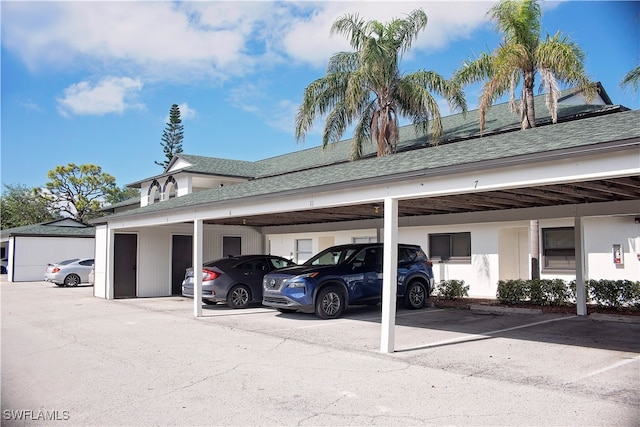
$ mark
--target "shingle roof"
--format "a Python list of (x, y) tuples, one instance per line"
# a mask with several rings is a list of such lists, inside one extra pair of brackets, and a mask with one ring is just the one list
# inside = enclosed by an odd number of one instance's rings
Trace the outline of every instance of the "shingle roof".
[(36, 236), (59, 237), (95, 237), (95, 228), (91, 226), (81, 227), (58, 226), (54, 225), (48, 225), (45, 223), (37, 224), (1, 230), (0, 235), (3, 238), (14, 236)]
[(314, 187), (344, 185), (367, 179), (392, 179), (406, 173), (437, 174), (447, 169), (470, 168), (480, 162), (499, 160), (572, 148), (577, 149), (612, 141), (617, 141), (640, 137), (640, 110), (635, 110), (587, 118), (516, 132), (501, 133), (488, 136), (396, 153), (392, 156), (368, 158), (353, 162), (337, 163), (276, 176), (268, 176), (235, 185), (201, 191), (111, 216), (106, 219), (192, 206), (288, 192), (306, 191)]
[[(180, 153), (176, 156), (187, 161), (193, 165), (186, 167), (182, 171), (193, 173), (244, 178), (260, 178), (350, 161), (350, 148), (353, 138), (334, 143), (324, 150), (320, 147), (313, 147), (253, 162), (240, 160), (225, 159)], [(465, 114), (460, 113), (442, 117), (444, 135), (441, 144), (459, 140), (480, 137), (478, 110), (472, 110)], [(520, 117), (511, 111), (508, 102), (492, 106), (488, 111), (483, 136), (520, 129)], [(400, 141), (396, 150), (400, 151), (429, 146), (432, 140), (429, 136), (417, 131), (413, 124), (400, 127)], [(621, 106), (603, 105), (571, 105), (559, 104), (558, 109), (559, 122), (583, 114), (605, 113), (611, 110), (620, 110)], [(545, 105), (544, 94), (534, 97), (534, 107), (536, 111), (536, 123), (541, 124), (551, 123), (551, 117)], [(366, 144), (363, 157), (374, 157), (376, 152), (373, 144)], [(580, 92), (575, 89), (568, 89), (561, 92), (561, 98), (565, 99)], [(605, 100), (609, 100), (603, 88), (598, 84), (599, 91), (604, 96)], [(129, 185), (139, 184), (150, 179), (148, 178)], [(159, 176), (170, 175), (175, 172), (165, 173)]]
[(193, 173), (198, 173), (213, 174), (223, 176), (247, 178), (251, 178), (255, 176), (259, 173), (259, 167), (255, 162), (217, 158), (185, 154), (180, 153), (178, 157), (182, 158), (193, 165), (186, 167), (181, 170)]
[(138, 205), (140, 204), (141, 196), (136, 196), (138, 197), (129, 198), (123, 201), (109, 205), (103, 207), (101, 210), (110, 210), (122, 207)]

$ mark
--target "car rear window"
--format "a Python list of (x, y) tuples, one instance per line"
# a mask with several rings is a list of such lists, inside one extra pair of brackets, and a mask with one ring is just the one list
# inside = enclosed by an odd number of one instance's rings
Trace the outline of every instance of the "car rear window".
[(79, 260), (79, 259), (75, 258), (77, 259), (71, 259), (62, 261), (57, 264), (61, 265), (66, 265), (70, 264)]

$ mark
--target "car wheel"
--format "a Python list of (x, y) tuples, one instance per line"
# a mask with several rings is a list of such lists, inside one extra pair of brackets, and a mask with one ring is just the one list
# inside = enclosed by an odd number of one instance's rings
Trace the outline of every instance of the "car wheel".
[(75, 274), (71, 274), (67, 276), (66, 276), (64, 280), (64, 285), (69, 286), (79, 286), (77, 285), (81, 283), (81, 280), (79, 276)]
[(283, 308), (277, 308), (277, 311), (281, 312), (279, 313), (288, 314), (294, 313), (298, 310)]
[(404, 301), (404, 305), (408, 308), (413, 309), (419, 309), (424, 307), (426, 302), (427, 294), (426, 289), (423, 283), (415, 281), (409, 284), (407, 289), (405, 293)]
[(202, 302), (207, 305), (215, 305), (218, 303), (215, 301), (208, 300), (206, 299), (202, 299)]
[(0, 266), (0, 274), (7, 274), (7, 268), (3, 266)]
[(249, 307), (248, 306), (251, 299), (250, 290), (246, 286), (242, 285), (238, 285), (231, 289), (227, 296), (227, 305), (231, 308), (236, 309)]
[(321, 318), (326, 319), (333, 319), (339, 317), (343, 312), (345, 308), (345, 299), (341, 290), (334, 286), (330, 286), (322, 289), (319, 293), (316, 302), (316, 315)]

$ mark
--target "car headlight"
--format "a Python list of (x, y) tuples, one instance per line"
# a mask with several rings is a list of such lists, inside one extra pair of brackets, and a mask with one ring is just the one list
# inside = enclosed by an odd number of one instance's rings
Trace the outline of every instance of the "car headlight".
[(296, 276), (290, 279), (288, 279), (284, 285), (289, 288), (303, 288), (307, 285), (305, 279), (310, 278), (314, 278), (320, 273), (316, 272), (312, 272), (312, 273), (303, 274), (303, 275)]
[(290, 281), (286, 283), (285, 286), (289, 288), (304, 288), (305, 286), (305, 285), (304, 281)]

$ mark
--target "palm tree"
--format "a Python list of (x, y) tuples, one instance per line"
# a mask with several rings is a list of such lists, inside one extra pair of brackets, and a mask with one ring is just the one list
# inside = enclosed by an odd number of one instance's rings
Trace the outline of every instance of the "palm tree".
[(640, 65), (634, 69), (628, 72), (624, 77), (621, 83), (622, 86), (626, 86), (631, 85), (634, 92), (637, 92), (640, 81)]
[(317, 115), (326, 115), (322, 144), (324, 149), (331, 143), (338, 142), (348, 127), (355, 123), (354, 134), (350, 157), (354, 161), (362, 156), (364, 143), (375, 140), (378, 156), (385, 156), (395, 152), (399, 137), (399, 120), (400, 116), (412, 118), (417, 131), (421, 130), (426, 134), (431, 123), (432, 143), (437, 143), (443, 132), (438, 104), (431, 92), (435, 92), (446, 99), (452, 109), (459, 108), (466, 113), (466, 102), (460, 87), (432, 71), (420, 71), (404, 75), (400, 75), (399, 62), (402, 56), (411, 46), (420, 31), (426, 27), (428, 16), (420, 9), (413, 11), (404, 19), (394, 19), (386, 25), (374, 20), (366, 22), (356, 14), (349, 14), (335, 21), (331, 29), (331, 34), (341, 34), (347, 37), (354, 52), (339, 52), (330, 58), (325, 76), (314, 81), (305, 88), (302, 103), (298, 110), (296, 118), (296, 139), (303, 142)]
[[(557, 123), (557, 104), (559, 93), (559, 83), (578, 86), (582, 90), (589, 101), (593, 95), (596, 88), (591, 84), (583, 66), (584, 54), (578, 46), (559, 33), (541, 40), (541, 10), (537, 0), (502, 0), (493, 7), (487, 13), (495, 23), (497, 29), (503, 36), (502, 42), (491, 54), (485, 53), (474, 60), (464, 62), (462, 68), (455, 73), (454, 79), (462, 85), (483, 81), (485, 82), (480, 100), (480, 130), (484, 130), (486, 111), (499, 98), (509, 92), (512, 111), (521, 113), (521, 129), (535, 128), (534, 89), (536, 72), (541, 75), (541, 89), (544, 89), (546, 105), (551, 115), (553, 123)], [(522, 81), (522, 88), (519, 109), (515, 102), (515, 90)]]

